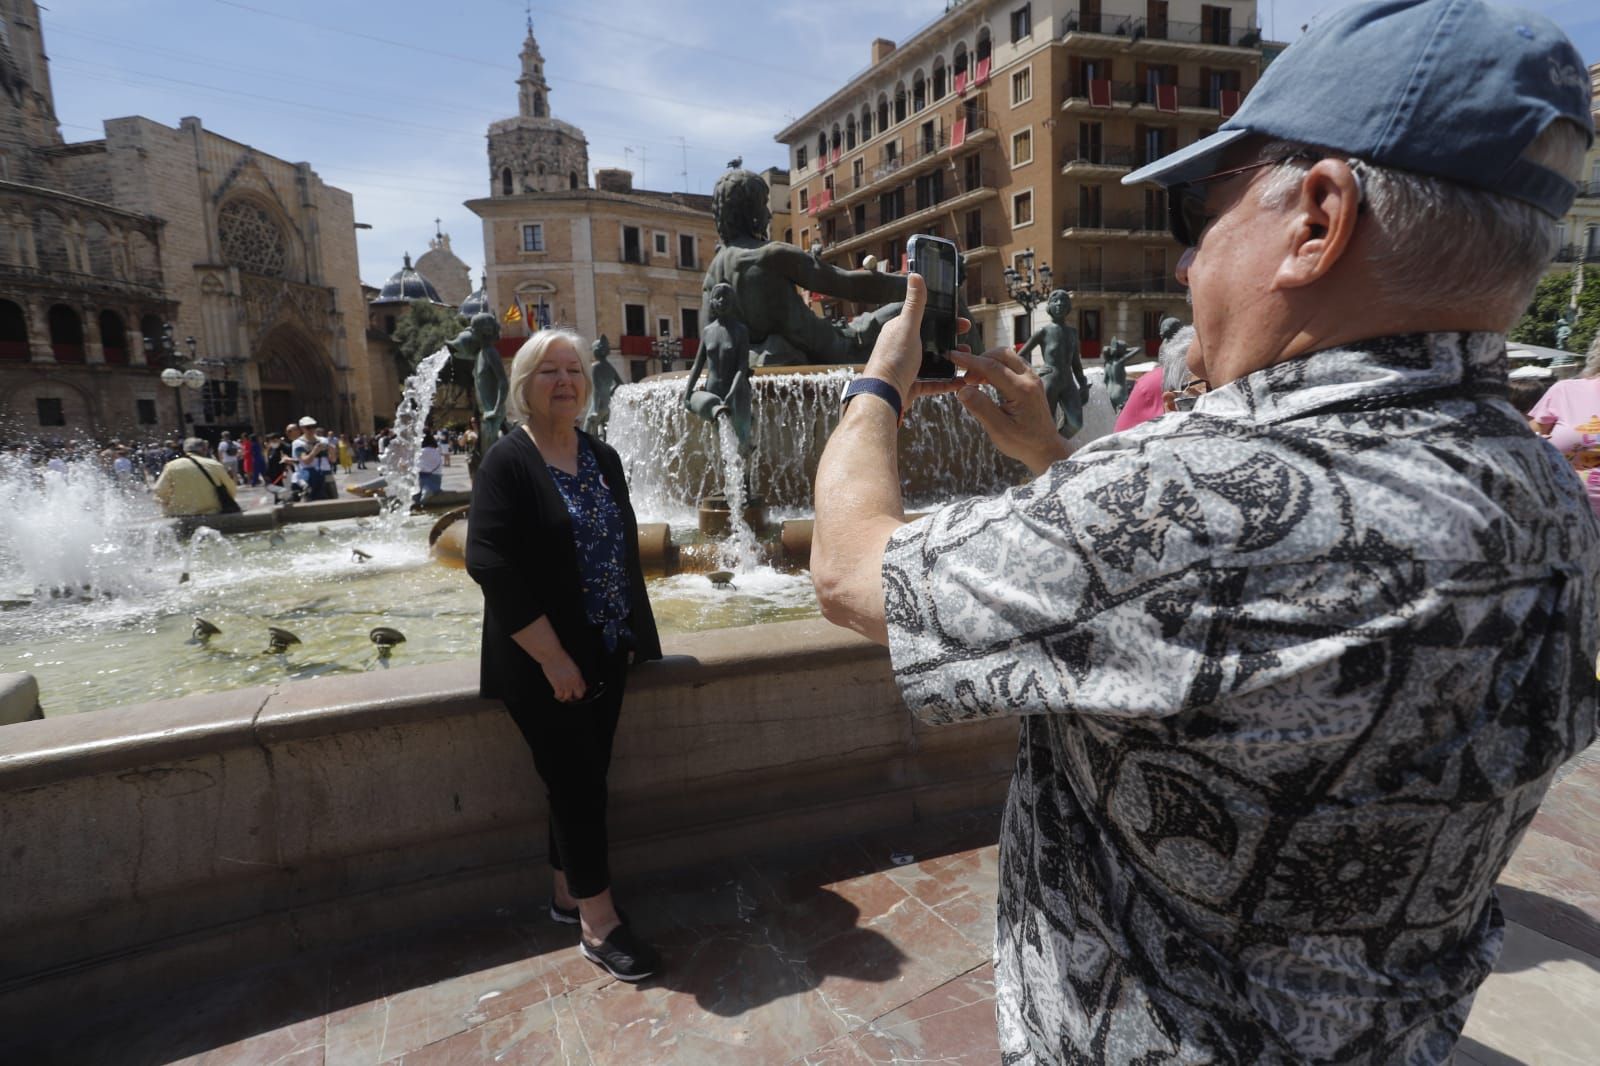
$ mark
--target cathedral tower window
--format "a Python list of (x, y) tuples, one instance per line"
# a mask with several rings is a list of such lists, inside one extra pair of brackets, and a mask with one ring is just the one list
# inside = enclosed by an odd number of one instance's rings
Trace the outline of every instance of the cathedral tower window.
[(502, 195), (512, 195), (514, 190), (513, 187), (513, 176), (510, 168), (503, 168), (500, 175)]

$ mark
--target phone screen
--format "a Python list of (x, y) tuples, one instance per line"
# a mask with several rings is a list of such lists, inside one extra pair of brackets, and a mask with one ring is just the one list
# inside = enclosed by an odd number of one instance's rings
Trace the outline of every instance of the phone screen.
[(911, 270), (923, 276), (927, 289), (927, 302), (922, 323), (923, 358), (918, 377), (935, 378), (948, 378), (955, 376), (956, 368), (946, 355), (956, 344), (957, 293), (959, 285), (959, 258), (954, 243), (946, 239), (919, 234), (911, 238), (908, 249)]

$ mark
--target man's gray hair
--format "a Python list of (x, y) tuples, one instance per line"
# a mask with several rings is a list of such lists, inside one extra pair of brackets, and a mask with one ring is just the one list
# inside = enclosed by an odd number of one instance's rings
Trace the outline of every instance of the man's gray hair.
[(189, 437), (184, 440), (183, 447), (183, 452), (204, 456), (209, 455), (209, 445), (203, 438), (195, 437)]
[[(1506, 329), (1527, 303), (1556, 250), (1556, 222), (1530, 204), (1447, 180), (1351, 160), (1362, 186), (1374, 233), (1370, 261), (1377, 283), (1404, 294), (1407, 303), (1421, 311), (1471, 307), (1509, 307)], [(1283, 160), (1258, 187), (1259, 203), (1272, 210), (1287, 206), (1312, 162), (1299, 154), (1345, 159), (1341, 153), (1292, 142), (1274, 141), (1264, 146), (1258, 158)], [(1556, 120), (1538, 136), (1523, 157), (1576, 180), (1586, 149), (1584, 132), (1568, 121)]]
[(1180, 391), (1191, 383), (1192, 377), (1187, 365), (1187, 354), (1196, 334), (1194, 325), (1185, 325), (1159, 347), (1158, 361), (1163, 375), (1162, 391)]

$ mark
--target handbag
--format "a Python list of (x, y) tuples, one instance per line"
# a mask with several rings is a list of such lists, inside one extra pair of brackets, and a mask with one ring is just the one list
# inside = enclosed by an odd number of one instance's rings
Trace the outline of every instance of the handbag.
[(237, 503), (233, 496), (214, 480), (204, 466), (197, 461), (192, 455), (185, 453), (184, 457), (190, 460), (197, 467), (216, 493), (221, 513), (228, 514), (242, 513), (242, 509)]

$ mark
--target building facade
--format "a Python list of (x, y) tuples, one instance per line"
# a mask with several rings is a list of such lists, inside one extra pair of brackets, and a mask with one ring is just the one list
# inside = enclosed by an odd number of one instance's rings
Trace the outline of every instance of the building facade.
[[(964, 253), (964, 295), (984, 343), (1022, 343), (1037, 323), (1008, 292), (1005, 272), (1051, 267), (1050, 287), (1068, 290), (1084, 354), (1093, 358), (1114, 337), (1155, 352), (1162, 317), (1188, 318), (1185, 295), (1173, 276), (1180, 250), (1167, 232), (1166, 200), (1158, 188), (1123, 188), (1119, 179), (1133, 169), (1209, 134), (1238, 107), (1262, 69), (1262, 49), (1254, 2), (1182, 0), (1033, 0), (964, 0), (903, 42), (873, 41), (871, 66), (776, 136), (789, 148), (797, 245), (820, 243), (825, 260), (860, 267), (868, 259), (900, 270), (908, 236), (921, 232), (952, 238)], [(824, 312), (846, 314), (856, 309), (823, 306)]]
[[(698, 342), (702, 274), (717, 241), (707, 195), (635, 189), (627, 170), (600, 170), (589, 186), (586, 145), (581, 130), (551, 117), (541, 55), (530, 28), (521, 53), (523, 75), (518, 79), (520, 115), (489, 126), (490, 196), (465, 204), (483, 220), (488, 300), (502, 320), (502, 349), (510, 354), (537, 325), (569, 326), (587, 337), (607, 336), (619, 373), (632, 380), (691, 356)], [(514, 302), (521, 308), (518, 321), (507, 322), (504, 315)]]
[[(65, 144), (56, 121), (38, 7), (32, 0), (0, 0), (0, 435), (57, 439), (160, 436), (182, 430), (272, 426), (310, 412), (331, 427), (371, 426), (372, 412), (351, 196), (323, 182), (309, 164), (288, 162), (207, 130), (198, 118), (183, 118), (175, 129), (139, 116), (106, 120), (102, 140)], [(160, 369), (194, 364), (208, 377), (203, 391), (178, 396), (160, 383)]]
[[(1586, 153), (1576, 199), (1567, 214), (1558, 225), (1557, 250), (1550, 269), (1563, 272), (1570, 270), (1577, 264), (1600, 265), (1600, 137)], [(1589, 66), (1593, 106), (1592, 118), (1600, 127), (1600, 62)]]

